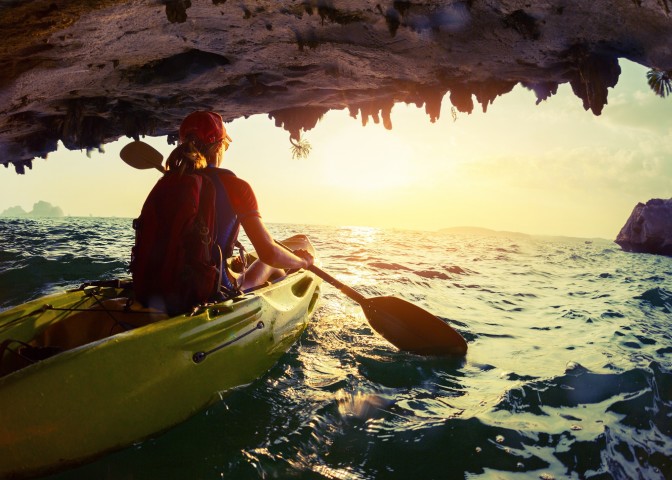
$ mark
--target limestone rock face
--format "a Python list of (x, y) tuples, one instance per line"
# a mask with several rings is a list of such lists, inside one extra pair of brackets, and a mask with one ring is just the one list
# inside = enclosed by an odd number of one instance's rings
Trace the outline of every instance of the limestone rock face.
[(372, 120), (392, 129), (391, 108), (400, 101), (424, 107), (431, 122), (440, 117), (443, 97), (448, 93), (453, 113), (471, 113), (477, 102), (484, 111), (498, 97), (521, 85), (535, 92), (539, 102), (557, 93), (559, 84), (569, 83), (585, 109), (598, 116), (607, 102), (608, 89), (618, 82), (621, 58), (664, 71), (672, 70), (672, 17), (669, 0), (555, 0), (551, 2), (512, 0), (434, 0), (412, 1), (372, 0), (257, 0), (250, 2), (219, 0), (7, 0), (0, 3), (0, 165), (12, 165), (22, 174), (35, 157), (44, 157), (62, 142), (68, 149), (94, 149), (122, 137), (174, 135), (182, 118), (195, 109), (214, 109), (228, 121), (256, 114), (267, 114), (295, 140), (331, 109), (347, 110), (364, 123)]
[(619, 233), (615, 241), (623, 250), (631, 252), (658, 254), (672, 256), (672, 198), (670, 199), (650, 199), (646, 204), (638, 203), (624, 226)]

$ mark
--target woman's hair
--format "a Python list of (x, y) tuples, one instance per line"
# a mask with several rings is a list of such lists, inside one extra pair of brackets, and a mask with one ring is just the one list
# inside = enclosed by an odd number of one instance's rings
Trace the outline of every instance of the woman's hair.
[(179, 145), (172, 151), (167, 160), (166, 165), (166, 170), (180, 174), (189, 173), (206, 167), (208, 162), (204, 155), (199, 150), (194, 141), (188, 141)]

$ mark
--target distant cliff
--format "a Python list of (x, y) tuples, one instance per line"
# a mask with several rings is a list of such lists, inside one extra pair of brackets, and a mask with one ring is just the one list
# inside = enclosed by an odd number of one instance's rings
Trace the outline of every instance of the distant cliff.
[(26, 212), (22, 207), (18, 206), (11, 207), (0, 213), (0, 216), (5, 217), (60, 217), (64, 216), (63, 210), (59, 206), (54, 206), (45, 201), (39, 201), (34, 204), (33, 208), (30, 212)]

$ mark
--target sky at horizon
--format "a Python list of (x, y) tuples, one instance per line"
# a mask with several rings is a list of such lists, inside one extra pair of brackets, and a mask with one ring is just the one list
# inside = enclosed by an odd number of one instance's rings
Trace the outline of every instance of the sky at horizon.
[[(646, 68), (621, 60), (622, 74), (616, 87), (609, 90), (608, 104), (600, 117), (585, 111), (568, 84), (561, 85), (557, 94), (536, 106), (535, 94), (519, 85), (510, 93), (496, 99), (485, 114), (477, 103), (471, 115), (459, 113), (454, 121), (448, 96), (444, 97), (440, 119), (432, 124), (422, 108), (397, 103), (392, 110), (392, 131), (370, 121), (365, 128), (345, 110), (328, 112), (315, 128), (302, 135), (313, 147), (308, 159), (292, 159), (288, 134), (265, 115), (256, 115), (226, 124), (233, 141), (223, 164), (254, 186), (264, 220), (269, 223), (366, 226), (433, 231), (456, 226), (470, 226), (535, 234), (614, 239), (637, 203), (672, 196), (672, 125), (669, 101), (653, 94), (646, 83)], [(62, 208), (66, 215), (136, 217), (147, 194), (160, 175), (156, 170), (135, 170), (119, 160), (119, 150), (131, 140), (125, 137), (86, 158), (86, 152), (65, 150), (62, 146), (45, 160), (37, 158), (25, 175), (16, 175), (12, 167), (0, 171), (0, 212), (17, 205), (28, 211), (40, 200)], [(142, 138), (167, 156), (172, 148), (164, 138)]]

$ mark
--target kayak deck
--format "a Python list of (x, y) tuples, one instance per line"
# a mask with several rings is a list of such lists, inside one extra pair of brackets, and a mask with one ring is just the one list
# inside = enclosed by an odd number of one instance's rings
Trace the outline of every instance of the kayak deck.
[(4, 339), (0, 345), (0, 377), (4, 376), (63, 352), (130, 330), (169, 318), (165, 313), (144, 308), (132, 303), (132, 283), (128, 281), (94, 283), (82, 285), (79, 289), (36, 301), (35, 309), (30, 308), (31, 304), (25, 305), (20, 316), (5, 322), (0, 327), (0, 338)]
[[(205, 305), (188, 314), (173, 317), (129, 303), (132, 285), (127, 282), (93, 285), (32, 301), (0, 314), (0, 343), (5, 345), (0, 364), (0, 454), (0, 477), (33, 475), (58, 470), (148, 437), (179, 423), (216, 401), (227, 391), (250, 383), (267, 371), (303, 332), (319, 296), (319, 278), (301, 269), (276, 282), (223, 302)], [(298, 236), (284, 242), (295, 248), (313, 248), (306, 237)]]

